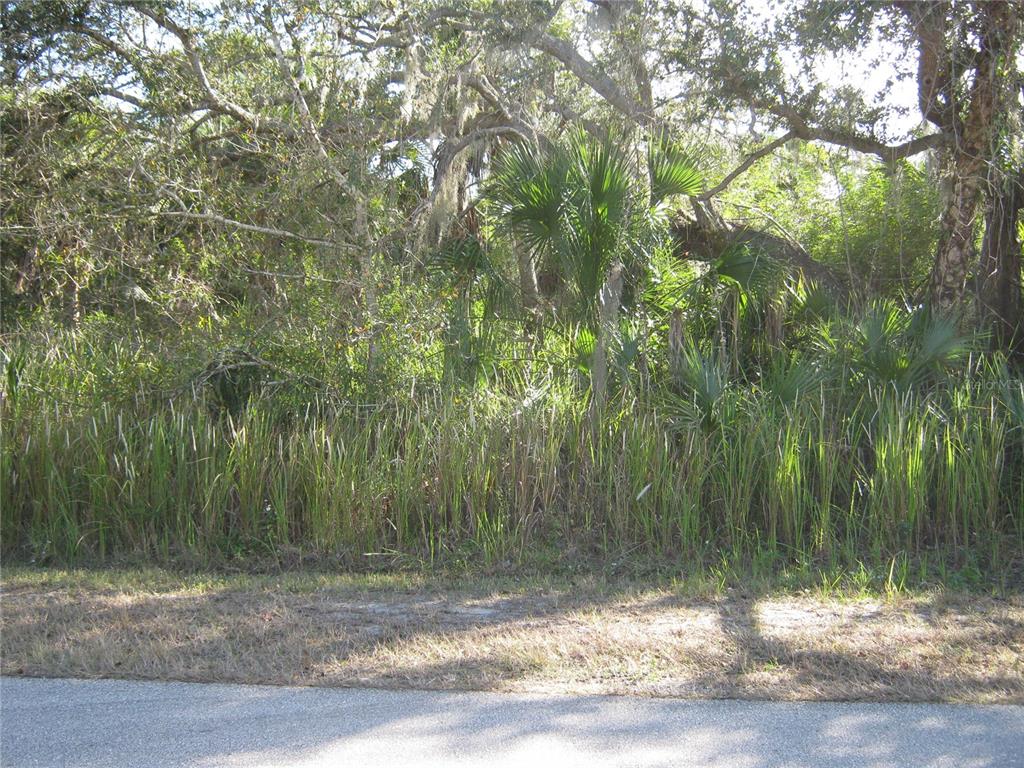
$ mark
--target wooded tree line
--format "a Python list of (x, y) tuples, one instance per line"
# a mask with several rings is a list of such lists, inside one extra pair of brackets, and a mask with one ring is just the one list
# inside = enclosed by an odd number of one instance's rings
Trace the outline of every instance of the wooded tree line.
[(559, 562), (568, 553), (638, 564), (643, 554), (677, 563), (876, 569), (888, 578), (916, 567), (922, 575), (1019, 573), (1024, 544), (1024, 384), (1021, 379), (1022, 11), (1020, 2), (877, 2), (685, 0), (494, 2), (488, 0), (92, 1), (20, 0), (3, 4), (0, 404), (0, 542), (33, 562), (126, 556), (212, 561), (327, 556), (361, 568), (392, 561)]
[[(48, 304), (75, 318), (92, 305), (138, 304), (174, 260), (184, 281), (198, 240), (239, 235), (247, 247), (277, 254), (295, 245), (312, 246), (320, 259), (354, 267), (350, 297), (376, 323), (382, 269), (419, 260), (437, 243), (480, 230), (476, 204), (496, 157), (516, 145), (542, 151), (577, 129), (637, 152), (662, 139), (715, 151), (698, 163), (707, 181), (672, 200), (682, 254), (695, 255), (742, 235), (826, 284), (853, 295), (868, 293), (853, 273), (815, 258), (764, 220), (738, 227), (729, 198), (756, 168), (801, 142), (854, 151), (852, 162), (892, 175), (923, 157), (942, 198), (927, 284), (906, 281), (897, 287), (911, 303), (923, 301), (991, 328), (998, 344), (1009, 349), (1021, 336), (1021, 4), (1016, 2), (795, 2), (754, 6), (733, 1), (537, 2), (125, 2), (24, 0), (4, 3), (4, 141), (3, 295), (7, 325), (28, 308)], [(873, 56), (888, 57), (871, 64), (914, 79), (922, 124), (907, 134), (892, 130), (893, 109), (871, 92), (830, 80), (837, 63)], [(536, 255), (521, 247), (517, 255), (522, 306), (535, 307), (546, 282)], [(270, 256), (245, 264), (244, 282), (268, 284), (281, 269)], [(601, 284), (614, 261), (604, 261)]]

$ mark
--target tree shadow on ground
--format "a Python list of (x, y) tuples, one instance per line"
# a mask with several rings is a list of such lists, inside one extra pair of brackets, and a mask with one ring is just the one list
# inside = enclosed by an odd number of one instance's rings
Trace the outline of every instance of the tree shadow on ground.
[(726, 701), (647, 700), (616, 697), (548, 697), (444, 692), (306, 689), (91, 681), (23, 680), (2, 679), (6, 714), (1, 723), (6, 765), (40, 764), (129, 766), (319, 765), (342, 764), (366, 766), (555, 763), (595, 766), (608, 765), (722, 766), (756, 768), (773, 765), (806, 766), (917, 765), (1020, 766), (1019, 744), (1024, 737), (1024, 721), (1018, 709), (860, 704), (817, 706), (803, 704)]
[(729, 594), (713, 599), (685, 597), (659, 590), (644, 595), (631, 586), (579, 592), (571, 590), (481, 596), (463, 592), (402, 593), (391, 590), (317, 590), (307, 593), (222, 587), (195, 594), (179, 591), (123, 593), (62, 588), (43, 591), (4, 590), (2, 671), (6, 674), (86, 676), (282, 684), (621, 693), (706, 697), (894, 701), (1024, 701), (1024, 607), (973, 597), (970, 604), (937, 594), (901, 605), (824, 604), (811, 598), (780, 603), (765, 595)]

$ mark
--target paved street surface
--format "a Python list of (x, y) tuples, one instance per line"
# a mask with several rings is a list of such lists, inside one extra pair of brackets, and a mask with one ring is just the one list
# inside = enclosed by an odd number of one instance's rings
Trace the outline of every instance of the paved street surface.
[(414, 766), (587, 766), (719, 766), (737, 768), (760, 766), (994, 766), (1024, 766), (1024, 707), (743, 702), (341, 689), (288, 688), (210, 684), (1, 678), (0, 683), (0, 766), (19, 766), (350, 766), (362, 768)]

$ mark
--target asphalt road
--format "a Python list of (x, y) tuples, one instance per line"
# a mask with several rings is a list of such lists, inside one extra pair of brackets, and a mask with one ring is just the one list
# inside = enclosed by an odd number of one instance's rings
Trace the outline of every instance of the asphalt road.
[(149, 766), (357, 766), (361, 768), (416, 766), (587, 766), (726, 766), (733, 768), (764, 766), (999, 766), (1024, 766), (1024, 707), (746, 702), (341, 689), (291, 688), (211, 684), (0, 678), (0, 766)]

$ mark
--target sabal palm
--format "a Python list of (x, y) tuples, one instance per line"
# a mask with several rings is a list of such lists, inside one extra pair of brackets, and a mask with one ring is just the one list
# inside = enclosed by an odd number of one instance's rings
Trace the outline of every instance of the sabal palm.
[(528, 247), (535, 261), (555, 265), (566, 284), (571, 286), (576, 312), (590, 319), (609, 266), (619, 260), (628, 268), (643, 264), (650, 239), (656, 228), (656, 212), (668, 196), (698, 194), (704, 182), (692, 154), (661, 138), (650, 143), (647, 169), (638, 168), (626, 149), (626, 143), (611, 136), (599, 142), (582, 132), (576, 132), (563, 144), (545, 148), (523, 144), (513, 146), (497, 157), (488, 188), (488, 197), (498, 207), (502, 227), (515, 234)]

